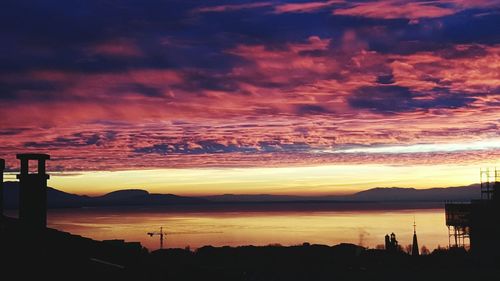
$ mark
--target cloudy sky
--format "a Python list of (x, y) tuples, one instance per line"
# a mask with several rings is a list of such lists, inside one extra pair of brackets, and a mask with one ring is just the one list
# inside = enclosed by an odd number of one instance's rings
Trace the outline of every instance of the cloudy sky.
[(143, 187), (155, 191), (187, 194), (236, 193), (339, 193), (375, 186), (407, 186), (424, 187), (468, 184), (479, 181), (479, 168), (497, 164), (500, 157), (500, 0), (388, 1), (159, 1), (96, 1), (12, 1), (2, 1), (0, 12), (0, 157), (7, 159), (8, 171), (17, 172), (16, 152), (43, 152), (52, 154), (49, 169), (53, 175), (51, 184), (65, 190), (82, 193), (98, 193), (124, 187)]

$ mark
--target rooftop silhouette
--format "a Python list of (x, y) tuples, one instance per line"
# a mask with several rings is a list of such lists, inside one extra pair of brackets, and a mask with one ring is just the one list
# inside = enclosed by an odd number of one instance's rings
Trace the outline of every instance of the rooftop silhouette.
[(5, 168), (5, 160), (0, 158), (0, 219), (2, 219), (4, 215), (4, 180), (3, 176)]

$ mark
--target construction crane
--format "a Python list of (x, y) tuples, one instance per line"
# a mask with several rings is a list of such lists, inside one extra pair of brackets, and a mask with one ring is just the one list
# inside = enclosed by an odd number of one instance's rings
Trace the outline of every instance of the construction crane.
[(151, 237), (156, 236), (154, 235), (158, 235), (160, 239), (160, 249), (163, 249), (163, 245), (164, 237), (167, 233), (163, 232), (163, 227), (160, 227), (160, 231), (159, 232), (155, 231), (146, 233)]
[(151, 237), (158, 235), (160, 239), (160, 249), (163, 249), (163, 246), (164, 236), (169, 235), (177, 235), (196, 234), (210, 234), (223, 233), (220, 231), (215, 231), (197, 232), (198, 231), (192, 232), (187, 231), (185, 232), (170, 232), (168, 233), (163, 231), (163, 227), (160, 227), (160, 231), (158, 232), (159, 231), (148, 232), (147, 235), (149, 235)]

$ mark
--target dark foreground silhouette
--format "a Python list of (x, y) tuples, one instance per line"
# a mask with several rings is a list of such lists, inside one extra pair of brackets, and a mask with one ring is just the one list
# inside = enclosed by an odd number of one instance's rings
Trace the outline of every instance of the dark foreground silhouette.
[(0, 234), (2, 262), (1, 273), (2, 280), (25, 280), (34, 273), (38, 279), (49, 280), (237, 280), (432, 280), (439, 278), (446, 280), (497, 280), (500, 275), (500, 268), (497, 260), (481, 260), (470, 255), (463, 248), (442, 249), (436, 250), (429, 255), (414, 257), (402, 252), (388, 252), (384, 250), (373, 250), (350, 244), (343, 244), (332, 246), (306, 244), (298, 246), (284, 247), (279, 245), (260, 247), (251, 246), (235, 247), (203, 247), (194, 251), (187, 249), (167, 249), (155, 251), (150, 253), (138, 243), (126, 243), (121, 240), (97, 241), (48, 228), (41, 230), (31, 230), (21, 225), (17, 219), (3, 218), (1, 223)]
[[(395, 234), (385, 237), (385, 250), (371, 250), (351, 244), (343, 244), (332, 246), (306, 244), (299, 246), (283, 247), (279, 246), (253, 247), (224, 247), (216, 248), (208, 246), (192, 251), (188, 249), (173, 249), (161, 250), (150, 253), (137, 242), (128, 243), (121, 240), (97, 241), (46, 227), (47, 180), (51, 177), (45, 173), (45, 161), (51, 157), (45, 154), (18, 154), (17, 158), (21, 161), (19, 178), (19, 220), (3, 216), (3, 202), (0, 197), (0, 245), (1, 263), (0, 274), (1, 280), (26, 280), (30, 279), (49, 280), (397, 280), (497, 280), (500, 275), (500, 251), (498, 246), (500, 209), (499, 198), (500, 183), (495, 169), (495, 182), (491, 190), (489, 182), (481, 185), (481, 193), (486, 185), (489, 199), (465, 205), (448, 205), (447, 216), (448, 226), (458, 227), (470, 236), (472, 255), (459, 247), (448, 250), (438, 250), (429, 255), (418, 256), (416, 233), (414, 237), (415, 254), (411, 256), (400, 251)], [(29, 161), (37, 161), (37, 172), (29, 172)], [(0, 176), (5, 168), (4, 162), (0, 160)], [(0, 177), (0, 194), (3, 194), (3, 181)], [(120, 192), (112, 196), (122, 198), (124, 193)], [(465, 208), (471, 212), (461, 212)], [(151, 236), (158, 234), (152, 231)]]

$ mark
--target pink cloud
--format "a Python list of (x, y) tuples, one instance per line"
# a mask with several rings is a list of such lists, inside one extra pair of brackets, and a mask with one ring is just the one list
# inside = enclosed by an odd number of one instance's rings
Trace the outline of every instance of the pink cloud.
[(274, 2), (261, 2), (238, 4), (232, 4), (212, 6), (203, 7), (195, 9), (194, 12), (202, 13), (213, 12), (226, 12), (243, 10), (248, 9), (253, 9), (266, 7), (273, 8), (274, 13), (278, 14), (289, 13), (309, 13), (314, 12), (321, 9), (327, 8), (340, 3), (345, 3), (345, 0), (330, 0), (321, 2), (320, 1), (314, 2), (290, 3), (281, 4)]
[(235, 4), (220, 5), (216, 6), (211, 6), (198, 8), (194, 11), (197, 12), (202, 13), (213, 12), (221, 12), (234, 11), (248, 9), (252, 9), (271, 6), (274, 4), (271, 2), (254, 2), (256, 3)]
[[(270, 166), (354, 163), (413, 164), (440, 163), (478, 163), (487, 159), (498, 159), (498, 151), (441, 152), (414, 154), (365, 154), (320, 153), (354, 145), (369, 147), (426, 143), (450, 143), (498, 138), (499, 86), (499, 46), (459, 45), (435, 52), (419, 52), (407, 55), (384, 54), (367, 50), (367, 46), (355, 31), (347, 31), (339, 42), (313, 35), (301, 42), (289, 42), (273, 48), (263, 45), (238, 45), (226, 52), (241, 59), (229, 72), (213, 74), (202, 70), (135, 69), (114, 73), (86, 73), (40, 70), (1, 77), (6, 81), (49, 82), (63, 85), (51, 93), (25, 92), (18, 100), (2, 102), (0, 108), (4, 119), (0, 126), (0, 132), (15, 128), (27, 128), (16, 134), (2, 136), (1, 156), (11, 157), (20, 150), (50, 152), (54, 157), (53, 165), (69, 170), (110, 170), (140, 168), (238, 166)], [(475, 99), (465, 107), (419, 108), (388, 114), (364, 108), (355, 108), (347, 101), (361, 88), (378, 87), (378, 76), (392, 75), (391, 85), (419, 92), (417, 99), (433, 101), (441, 90), (451, 95), (469, 95)], [(188, 87), (192, 72), (231, 83), (232, 87)], [(37, 98), (38, 94), (48, 94), (51, 101)]]
[(331, 1), (317, 2), (309, 2), (295, 3), (291, 3), (276, 5), (274, 11), (279, 14), (284, 13), (305, 13), (314, 12), (321, 9), (329, 7), (335, 5), (333, 4), (345, 3), (345, 1), (341, 0), (329, 0)]
[[(399, 85), (422, 91), (430, 90), (443, 84), (447, 85), (453, 91), (469, 93), (491, 93), (498, 90), (500, 83), (500, 73), (497, 71), (500, 66), (500, 46), (464, 45), (456, 45), (451, 50), (438, 52), (421, 52), (404, 56), (392, 56), (393, 61), (391, 65), (396, 82)], [(470, 55), (458, 56), (451, 58), (447, 58), (452, 55), (470, 52)]]
[(332, 13), (336, 15), (358, 16), (371, 18), (394, 19), (409, 19), (411, 24), (418, 23), (418, 19), (425, 18), (437, 18), (451, 15), (466, 9), (483, 8), (488, 8), (498, 6), (498, 1), (492, 0), (482, 0), (478, 1), (458, 0), (432, 1), (419, 1), (397, 0), (387, 0), (385, 1), (353, 2), (346, 7), (338, 8), (334, 9)]
[[(97, 170), (113, 170), (176, 167), (272, 167), (332, 164), (386, 164), (390, 165), (473, 164), (496, 159), (500, 156), (500, 149), (469, 151), (410, 153), (311, 153), (307, 151), (296, 151), (291, 153), (285, 149), (287, 145), (303, 144), (319, 150), (327, 149), (332, 150), (342, 148), (343, 144), (357, 143), (367, 145), (383, 141), (385, 145), (407, 143), (417, 143), (423, 140), (430, 142), (452, 143), (460, 139), (457, 134), (467, 132), (467, 128), (446, 127), (430, 126), (435, 120), (429, 120), (427, 131), (417, 131), (426, 127), (414, 122), (424, 116), (410, 116), (410, 119), (387, 119), (388, 124), (381, 124), (379, 119), (370, 126), (366, 120), (358, 119), (344, 119), (345, 125), (337, 118), (318, 120), (311, 122), (305, 119), (298, 119), (292, 122), (284, 117), (264, 125), (260, 120), (251, 121), (235, 120), (224, 126), (216, 122), (207, 120), (204, 126), (193, 124), (175, 124), (171, 122), (157, 123), (103, 125), (91, 124), (69, 127), (49, 128), (41, 132), (37, 130), (27, 130), (2, 143), (0, 157), (5, 157), (11, 167), (19, 163), (14, 158), (20, 147), (33, 152), (47, 152), (52, 155), (49, 170), (56, 171), (64, 166), (64, 171)], [(190, 150), (203, 148), (205, 140), (210, 140), (210, 145), (232, 145), (236, 152), (220, 153), (182, 153), (183, 149), (164, 152), (160, 149), (156, 150), (139, 152), (133, 149), (168, 144), (173, 149), (174, 145)], [(475, 139), (480, 139), (486, 136), (485, 131), (491, 133), (495, 128), (477, 127)], [(257, 149), (258, 153), (243, 153), (236, 150), (243, 147)], [(448, 139), (432, 134), (432, 130), (447, 134)], [(406, 129), (400, 127), (401, 122), (408, 124)], [(265, 151), (263, 144), (268, 148), (272, 148), (273, 152)]]
[(233, 75), (239, 76), (244, 75), (262, 75), (274, 82), (281, 82), (285, 83), (295, 76), (304, 76), (308, 73), (324, 73), (335, 68), (337, 64), (327, 56), (314, 56), (303, 54), (303, 52), (314, 51), (326, 51), (331, 41), (330, 39), (322, 39), (317, 36), (310, 36), (306, 43), (288, 43), (284, 49), (276, 50), (270, 50), (262, 45), (240, 45), (233, 49), (226, 52), (242, 57), (254, 63), (256, 68), (247, 67), (241, 68), (237, 67), (233, 69)]
[(142, 52), (133, 41), (125, 39), (117, 40), (103, 42), (87, 48), (87, 50), (90, 54), (95, 55), (115, 56), (120, 57), (139, 57), (144, 56)]
[(334, 15), (340, 15), (359, 16), (373, 18), (393, 19), (402, 18), (410, 19), (429, 18), (433, 18), (447, 16), (455, 13), (455, 10), (451, 8), (445, 8), (434, 5), (436, 2), (416, 2), (401, 0), (390, 0), (387, 1), (359, 2), (345, 8), (338, 8), (332, 11)]
[(444, 0), (446, 1), (442, 1), (442, 2), (453, 5), (462, 9), (481, 8), (488, 8), (498, 6), (499, 4), (497, 0), (477, 0), (473, 1), (467, 0)]

